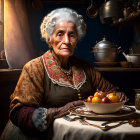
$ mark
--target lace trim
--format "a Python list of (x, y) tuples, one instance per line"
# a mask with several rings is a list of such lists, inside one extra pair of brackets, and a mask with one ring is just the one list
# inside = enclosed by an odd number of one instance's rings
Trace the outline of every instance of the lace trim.
[(45, 108), (40, 107), (40, 108), (35, 109), (34, 114), (33, 112), (32, 120), (34, 125), (38, 130), (42, 132), (46, 130), (47, 128), (47, 120), (46, 122), (47, 109)]
[[(84, 80), (77, 85), (76, 88), (73, 89), (77, 89), (77, 90), (81, 88), (81, 87), (86, 81), (86, 75), (84, 71), (83, 70), (84, 78), (85, 76)], [(75, 82), (74, 80), (74, 84), (75, 86)]]
[[(44, 61), (45, 61), (43, 57), (42, 55), (42, 57), (44, 66), (48, 76), (54, 84), (58, 84), (58, 85), (72, 88), (77, 90), (81, 88), (81, 87), (86, 81), (86, 75), (84, 71), (82, 69), (82, 73), (84, 77), (82, 81), (77, 84), (75, 80), (74, 81), (74, 85), (70, 84), (69, 81), (62, 82), (56, 80), (58, 79), (56, 79), (52, 78), (50, 75), (50, 74), (47, 69), (47, 66)], [(74, 78), (76, 75), (75, 73), (75, 76), (73, 74), (73, 80)], [(48, 53), (49, 53), (49, 52), (48, 51)], [(73, 67), (72, 68), (73, 70)]]

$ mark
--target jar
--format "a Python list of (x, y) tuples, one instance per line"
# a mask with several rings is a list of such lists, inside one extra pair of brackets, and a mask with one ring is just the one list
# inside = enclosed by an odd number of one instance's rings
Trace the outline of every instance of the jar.
[(135, 98), (135, 106), (137, 110), (140, 110), (140, 93), (136, 93)]

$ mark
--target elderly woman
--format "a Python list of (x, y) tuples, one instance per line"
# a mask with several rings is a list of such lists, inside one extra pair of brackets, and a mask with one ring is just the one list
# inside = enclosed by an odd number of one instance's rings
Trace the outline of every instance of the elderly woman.
[[(85, 61), (77, 58), (73, 56), (74, 51), (76, 47), (78, 41), (85, 35), (86, 31), (86, 26), (82, 16), (77, 14), (74, 10), (67, 8), (61, 8), (54, 10), (44, 17), (43, 21), (41, 25), (41, 34), (48, 44), (50, 49), (46, 53), (39, 57), (29, 62), (24, 66), (20, 77), (14, 92), (11, 96), (10, 113), (10, 120), (7, 125), (2, 135), (2, 140), (15, 139), (13, 140), (19, 139), (38, 138), (43, 139), (50, 127), (54, 119), (61, 117), (67, 114), (70, 108), (76, 106), (84, 104), (78, 97), (86, 98), (90, 95), (94, 93), (98, 89), (107, 92), (116, 91), (120, 98), (120, 101), (128, 99), (124, 93), (118, 92), (119, 88), (114, 86), (103, 78), (100, 73), (95, 70), (92, 65)], [(37, 132), (36, 134), (32, 135), (33, 132)]]

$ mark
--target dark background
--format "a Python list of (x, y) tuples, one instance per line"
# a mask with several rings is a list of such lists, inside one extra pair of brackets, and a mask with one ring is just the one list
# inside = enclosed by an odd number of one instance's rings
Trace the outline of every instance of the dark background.
[[(45, 52), (47, 49), (48, 51), (48, 46), (45, 41), (44, 42), (41, 38), (40, 31), (40, 25), (43, 19), (43, 18), (47, 13), (56, 8), (64, 7), (68, 7), (73, 9), (77, 11), (79, 14), (83, 15), (85, 22), (87, 26), (87, 33), (85, 37), (81, 40), (79, 42), (75, 51), (75, 55), (86, 60), (90, 63), (94, 65), (94, 60), (95, 62), (92, 52), (91, 54), (92, 48), (96, 43), (96, 41), (101, 41), (105, 34), (105, 37), (106, 35), (108, 41), (112, 42), (119, 46), (121, 46), (123, 50), (127, 53), (128, 53), (130, 47), (132, 46), (134, 33), (133, 29), (134, 28), (130, 26), (128, 27), (124, 27), (120, 29), (119, 27), (111, 27), (111, 26), (107, 24), (103, 24), (100, 22), (99, 13), (96, 18), (90, 18), (86, 15), (86, 11), (88, 7), (89, 7), (91, 3), (90, 0), (85, 0), (84, 4), (69, 4), (71, 3), (65, 4), (60, 4), (58, 1), (57, 4), (51, 3), (43, 3), (43, 7), (41, 10), (37, 10), (37, 8), (33, 8), (31, 5), (31, 3), (28, 3), (27, 8), (28, 15), (31, 32), (33, 47), (35, 48), (37, 55), (38, 56)], [(94, 0), (93, 3), (98, 9), (104, 1), (102, 0)], [(122, 55), (120, 54), (118, 62), (120, 59), (124, 59)]]

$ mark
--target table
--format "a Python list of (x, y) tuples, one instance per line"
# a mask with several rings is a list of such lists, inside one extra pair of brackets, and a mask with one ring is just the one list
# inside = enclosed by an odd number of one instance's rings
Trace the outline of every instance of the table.
[[(54, 133), (52, 139), (55, 140), (140, 140), (140, 127), (134, 127), (126, 123), (122, 125), (107, 131), (104, 131), (98, 128), (91, 126), (86, 125), (82, 125), (79, 121), (79, 120), (72, 121), (68, 121), (63, 118), (59, 118), (54, 121), (53, 127), (53, 131)], [(105, 121), (96, 121), (91, 120), (89, 121), (98, 124), (100, 124), (104, 122)], [(136, 113), (140, 115), (140, 111), (136, 110)]]

